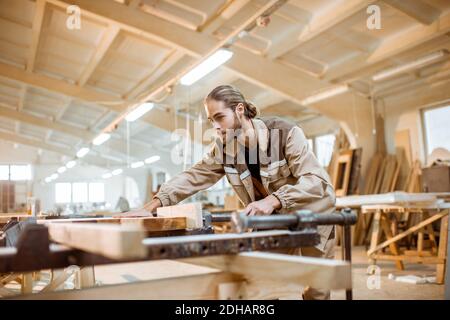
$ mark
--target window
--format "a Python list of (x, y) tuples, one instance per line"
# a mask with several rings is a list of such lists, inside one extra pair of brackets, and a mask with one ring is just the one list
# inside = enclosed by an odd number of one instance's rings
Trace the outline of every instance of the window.
[(424, 131), (426, 143), (426, 154), (429, 155), (434, 149), (439, 148), (445, 148), (450, 151), (450, 132), (449, 128), (450, 118), (450, 105), (447, 106), (423, 110)]
[(104, 183), (89, 183), (89, 202), (104, 202), (105, 200), (105, 196)]
[(55, 186), (55, 199), (56, 203), (69, 203), (71, 202), (72, 188), (71, 184), (69, 183), (56, 183)]
[(315, 150), (314, 149), (313, 139), (306, 139), (308, 140), (308, 144), (311, 151)]
[(334, 145), (335, 139), (335, 135), (331, 134), (329, 134), (325, 135), (319, 136), (315, 138), (316, 152), (316, 158), (317, 156), (319, 162), (323, 167), (327, 167), (328, 166), (332, 156)]
[(31, 180), (31, 166), (29, 165), (11, 165), (10, 168), (10, 180), (14, 181), (27, 180)]
[(7, 165), (0, 165), (0, 180), (9, 180), (9, 166)]
[(7, 180), (16, 181), (27, 180), (31, 180), (32, 176), (31, 171), (31, 166), (29, 165), (1, 165), (0, 168), (0, 180)]
[(76, 183), (55, 183), (55, 199), (56, 203), (85, 203), (89, 202), (94, 203), (105, 202), (105, 192), (104, 183), (91, 183), (80, 182)]
[(73, 183), (72, 188), (72, 201), (75, 203), (83, 203), (88, 202), (88, 187), (87, 183)]

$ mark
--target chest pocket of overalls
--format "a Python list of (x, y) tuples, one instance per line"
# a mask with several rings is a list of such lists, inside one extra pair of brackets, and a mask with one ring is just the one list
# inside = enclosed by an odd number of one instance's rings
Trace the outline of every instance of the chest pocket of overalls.
[(234, 187), (239, 187), (239, 186), (243, 187), (243, 184), (240, 178), (240, 175), (236, 169), (232, 167), (224, 167), (225, 172), (228, 180), (230, 184)]
[(286, 160), (284, 158), (283, 160), (270, 164), (267, 169), (268, 177), (268, 181), (271, 186), (272, 184), (272, 188), (276, 190), (287, 182), (288, 178), (291, 174), (289, 167)]

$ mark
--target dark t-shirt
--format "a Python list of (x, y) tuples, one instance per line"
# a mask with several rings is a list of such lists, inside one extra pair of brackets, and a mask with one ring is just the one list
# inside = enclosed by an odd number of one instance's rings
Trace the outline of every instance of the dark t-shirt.
[[(255, 200), (257, 201), (262, 199), (266, 197), (267, 193), (264, 189), (261, 178), (260, 173), (260, 164), (259, 157), (258, 148), (250, 150), (247, 148), (245, 148), (245, 160), (249, 171), (251, 175), (254, 188)], [(250, 160), (250, 154), (252, 151), (252, 157)]]
[[(246, 147), (245, 148), (245, 158), (246, 164), (251, 174), (251, 176), (261, 182), (260, 169), (259, 156), (257, 148), (256, 150), (252, 149), (251, 151)], [(252, 155), (252, 163), (250, 163), (250, 152), (254, 153)], [(255, 153), (257, 155), (256, 158), (254, 157)], [(256, 160), (256, 164), (255, 161), (255, 159)]]

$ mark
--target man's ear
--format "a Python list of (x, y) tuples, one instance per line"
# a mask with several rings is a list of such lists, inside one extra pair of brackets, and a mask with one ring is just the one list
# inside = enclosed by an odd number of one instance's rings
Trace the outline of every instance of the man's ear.
[(235, 109), (236, 113), (240, 116), (244, 115), (245, 111), (245, 108), (243, 103), (239, 103), (236, 107)]

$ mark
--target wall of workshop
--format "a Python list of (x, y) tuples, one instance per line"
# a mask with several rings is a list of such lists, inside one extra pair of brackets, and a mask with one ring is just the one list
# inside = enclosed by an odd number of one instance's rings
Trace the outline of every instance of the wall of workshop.
[[(125, 196), (126, 192), (126, 188), (125, 177), (130, 177), (136, 182), (139, 193), (139, 197), (143, 203), (147, 196), (148, 191), (147, 180), (148, 174), (156, 175), (159, 171), (166, 172), (169, 178), (182, 171), (182, 165), (176, 165), (170, 162), (170, 154), (161, 154), (161, 160), (154, 164), (142, 168), (134, 169), (125, 169), (124, 174), (113, 177), (107, 180), (102, 179), (101, 175), (116, 168), (110, 168), (108, 170), (98, 167), (85, 164), (80, 164), (60, 175), (59, 179), (54, 182), (105, 182), (105, 193), (106, 201), (114, 208), (120, 196)], [(9, 142), (0, 141), (0, 164), (32, 164), (33, 180), (29, 183), (30, 187), (29, 189), (37, 199), (41, 199), (41, 210), (53, 210), (55, 207), (55, 183), (43, 183), (43, 180), (48, 176), (56, 172), (59, 167), (65, 162), (62, 156), (49, 152), (43, 151), (40, 155), (36, 148), (20, 145), (15, 145)]]
[(373, 129), (372, 104), (369, 99), (355, 93), (350, 92), (307, 106), (316, 110), (325, 116), (338, 122), (346, 134), (349, 140), (351, 148), (363, 147), (361, 164), (362, 168), (362, 176), (366, 172), (369, 162), (375, 151), (375, 137)]
[(426, 160), (423, 126), (422, 121), (421, 110), (428, 107), (441, 105), (446, 102), (450, 103), (450, 92), (448, 83), (440, 83), (442, 84), (432, 85), (425, 88), (403, 92), (394, 96), (387, 97), (377, 104), (380, 111), (385, 117), (385, 128), (387, 151), (393, 155), (395, 152), (395, 135), (396, 131), (408, 129), (410, 134), (412, 159), (419, 160), (424, 164)]

